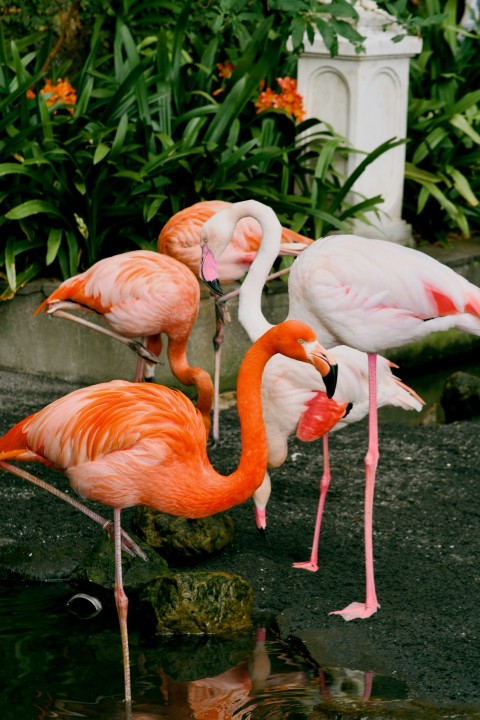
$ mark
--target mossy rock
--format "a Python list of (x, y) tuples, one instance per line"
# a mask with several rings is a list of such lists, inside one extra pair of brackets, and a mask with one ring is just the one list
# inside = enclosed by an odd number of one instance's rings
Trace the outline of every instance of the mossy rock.
[(142, 593), (141, 598), (154, 612), (157, 620), (156, 631), (160, 634), (203, 635), (214, 635), (222, 637), (230, 637), (250, 630), (252, 626), (253, 590), (250, 584), (239, 575), (223, 572), (191, 571), (182, 571), (170, 576), (166, 575), (156, 578)]
[(445, 381), (440, 400), (441, 405), (443, 409), (446, 423), (462, 420), (467, 420), (473, 417), (480, 415), (480, 378), (465, 372), (458, 371), (454, 373)]
[(195, 563), (219, 552), (233, 541), (234, 533), (234, 524), (232, 518), (226, 514), (221, 514), (199, 519), (188, 519), (169, 515), (144, 506), (138, 506), (133, 521), (135, 532), (149, 545), (154, 548), (171, 564), (182, 565)]
[[(113, 590), (115, 582), (115, 571), (114, 544), (110, 538), (104, 535), (91, 552), (75, 569), (70, 576), (70, 581), (76, 585), (94, 585), (109, 591)], [(138, 556), (133, 557), (122, 551), (123, 586), (126, 592), (140, 592), (151, 580), (159, 575), (170, 574), (166, 561), (146, 544), (132, 536), (135, 541), (147, 556), (147, 562)]]

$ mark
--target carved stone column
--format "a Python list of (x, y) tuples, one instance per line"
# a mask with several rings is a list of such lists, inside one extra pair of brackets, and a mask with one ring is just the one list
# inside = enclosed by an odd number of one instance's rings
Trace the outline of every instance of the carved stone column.
[[(305, 50), (298, 62), (298, 90), (303, 96), (307, 117), (315, 117), (332, 125), (333, 129), (347, 138), (353, 148), (369, 152), (390, 138), (406, 138), (409, 66), (410, 58), (421, 51), (422, 41), (419, 37), (405, 36), (396, 43), (391, 39), (405, 32), (395, 23), (394, 18), (386, 13), (370, 0), (362, 0), (354, 5), (360, 16), (355, 28), (366, 38), (364, 43), (365, 53), (358, 54), (347, 40), (339, 37), (339, 54), (332, 58), (318, 34), (311, 45), (305, 38)], [(381, 213), (378, 219), (373, 212), (368, 217), (372, 225), (356, 221), (355, 232), (372, 237), (384, 238), (403, 244), (412, 244), (411, 228), (401, 217), (403, 194), (405, 148), (403, 144), (384, 154), (370, 165), (354, 185), (354, 201), (380, 194), (384, 200), (380, 207)], [(351, 153), (342, 172), (349, 176), (363, 157)]]

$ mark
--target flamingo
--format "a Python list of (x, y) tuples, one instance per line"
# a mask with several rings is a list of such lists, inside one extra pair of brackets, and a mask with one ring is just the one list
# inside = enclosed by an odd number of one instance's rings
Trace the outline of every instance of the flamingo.
[[(336, 235), (319, 239), (303, 251), (293, 264), (289, 277), (289, 302), (288, 319), (297, 318), (312, 325), (324, 346), (331, 348), (342, 343), (368, 354), (369, 408), (368, 447), (365, 460), (364, 542), (365, 548), (366, 589), (364, 602), (353, 602), (341, 610), (332, 611), (347, 620), (368, 618), (379, 609), (374, 578), (372, 529), (373, 500), (378, 458), (377, 374), (378, 354), (389, 348), (399, 347), (425, 337), (432, 332), (454, 328), (480, 336), (480, 289), (448, 267), (423, 252), (386, 241), (351, 235)], [(215, 269), (215, 257), (222, 252), (222, 241), (213, 249), (203, 243), (203, 267), (205, 278), (214, 290), (220, 291)], [(272, 243), (271, 209), (257, 202), (256, 216), (263, 226), (263, 246)], [(234, 218), (229, 217), (222, 234), (223, 246), (228, 243)]]
[(113, 507), (115, 558), (115, 599), (120, 627), (124, 672), (125, 701), (127, 710), (132, 706), (127, 623), (128, 599), (123, 589), (121, 554), (121, 509), (141, 504), (172, 515), (194, 518), (205, 517), (225, 510), (248, 499), (263, 480), (267, 459), (267, 450), (261, 400), (261, 378), (264, 367), (272, 355), (279, 352), (314, 365), (324, 378), (331, 395), (335, 389), (336, 369), (310, 328), (302, 323), (294, 321), (278, 325), (257, 341), (246, 353), (238, 374), (237, 399), (241, 430), (242, 452), (237, 470), (225, 477), (216, 472), (208, 460), (206, 448), (206, 430), (201, 414), (181, 392), (163, 386), (117, 380), (75, 390), (17, 424), (0, 439), (0, 464), (13, 472), (18, 469), (7, 461), (36, 461), (55, 467), (66, 474), (73, 489), (81, 496)]
[[(339, 345), (330, 350), (339, 368), (337, 387), (334, 398), (330, 399), (326, 396), (324, 384), (305, 368), (286, 358), (276, 356), (267, 364), (262, 383), (262, 395), (269, 453), (267, 466), (274, 468), (281, 466), (288, 457), (288, 438), (294, 436), (305, 443), (322, 438), (323, 448), (323, 471), (320, 481), (319, 500), (309, 561), (295, 562), (292, 566), (314, 572), (318, 570), (318, 551), (323, 513), (327, 494), (331, 481), (328, 434), (337, 431), (363, 419), (368, 413), (368, 359), (366, 354), (344, 345)], [(392, 373), (392, 364), (385, 358), (379, 355), (377, 407), (392, 405), (408, 410), (420, 411), (424, 403), (416, 393)], [(267, 469), (263, 483), (253, 495), (256, 526), (262, 530), (266, 528), (266, 508), (271, 490), (271, 479)]]
[[(368, 362), (366, 353), (341, 345), (333, 348), (332, 353), (340, 369), (335, 396), (328, 399), (322, 379), (307, 366), (278, 355), (273, 357), (266, 366), (262, 382), (262, 396), (268, 448), (268, 466), (274, 468), (282, 465), (288, 456), (288, 438), (295, 435), (301, 440), (307, 442), (323, 437), (323, 453), (324, 465), (310, 559), (305, 562), (294, 563), (294, 567), (318, 571), (318, 550), (323, 511), (331, 478), (329, 460), (328, 433), (363, 419), (368, 413)], [(263, 314), (261, 306), (262, 288), (278, 252), (281, 228), (275, 213), (271, 212), (263, 220), (263, 229), (270, 239), (269, 244), (262, 244), (241, 287), (239, 295), (239, 320), (253, 342), (272, 327)], [(255, 201), (244, 201), (231, 206), (216, 214), (204, 224), (201, 234), (209, 249), (223, 247), (234, 227), (247, 213), (256, 217), (264, 211)], [(377, 406), (392, 405), (420, 411), (424, 403), (417, 394), (393, 375), (391, 368), (393, 364), (381, 356), (378, 359), (378, 379)], [(271, 491), (271, 480), (267, 469), (263, 483), (253, 495), (256, 525), (262, 531), (266, 526), (266, 507)]]
[[(200, 233), (203, 224), (216, 213), (231, 206), (229, 202), (218, 200), (198, 202), (180, 211), (170, 218), (160, 233), (157, 244), (158, 251), (175, 258), (189, 267), (196, 276), (200, 277), (200, 262), (201, 258)], [(253, 217), (243, 217), (235, 228), (231, 241), (218, 263), (218, 274), (220, 281), (226, 284), (240, 280), (247, 272), (256, 255), (261, 242), (261, 227)], [(212, 436), (214, 445), (219, 441), (219, 403), (221, 352), (224, 334), (224, 325), (229, 319), (228, 309), (225, 303), (226, 298), (215, 298), (215, 307), (216, 329), (213, 341), (214, 351), (214, 392)], [(312, 240), (282, 226), (282, 236), (277, 255), (296, 255), (312, 242)], [(232, 291), (228, 297), (234, 297), (239, 291)], [(289, 272), (289, 268), (279, 272)]]
[[(200, 292), (197, 279), (185, 265), (175, 259), (152, 251), (134, 250), (100, 260), (84, 272), (66, 280), (38, 307), (35, 314), (43, 310), (52, 315), (75, 321), (108, 335), (131, 347), (139, 356), (134, 381), (146, 380), (152, 382), (154, 378), (154, 369), (162, 350), (162, 333), (168, 337), (167, 353), (172, 373), (184, 385), (195, 386), (198, 394), (197, 405), (202, 415), (208, 435), (213, 397), (213, 384), (210, 375), (203, 368), (190, 366), (186, 356), (187, 342), (199, 311)], [(111, 329), (105, 328), (71, 314), (69, 310), (85, 310), (98, 313)], [(146, 345), (133, 338), (146, 337)]]

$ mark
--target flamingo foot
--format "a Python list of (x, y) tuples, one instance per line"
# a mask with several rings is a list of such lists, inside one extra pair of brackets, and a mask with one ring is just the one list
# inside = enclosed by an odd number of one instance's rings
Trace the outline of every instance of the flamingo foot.
[(311, 572), (315, 572), (318, 571), (319, 567), (317, 563), (311, 560), (308, 561), (292, 563), (292, 567), (297, 568), (303, 569), (307, 570)]
[[(137, 556), (147, 562), (147, 557), (145, 553), (123, 529), (121, 529), (121, 546), (123, 551), (132, 556)], [(111, 540), (114, 540), (114, 530), (113, 521), (109, 520), (104, 523), (103, 529)]]
[(143, 359), (153, 363), (162, 365), (164, 364), (157, 355), (153, 353), (140, 342), (136, 340), (131, 340), (126, 343), (130, 349), (132, 349), (137, 355)]
[(380, 606), (376, 601), (372, 603), (364, 603), (354, 602), (352, 603), (342, 610), (329, 612), (329, 614), (341, 615), (346, 621), (350, 621), (354, 619), (366, 619), (375, 613)]

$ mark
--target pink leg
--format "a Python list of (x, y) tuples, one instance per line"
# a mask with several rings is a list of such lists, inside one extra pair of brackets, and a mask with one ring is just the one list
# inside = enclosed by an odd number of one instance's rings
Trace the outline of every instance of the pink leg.
[[(0, 461), (0, 468), (34, 484), (49, 492), (59, 498), (71, 505), (91, 519), (101, 525), (103, 530), (113, 539), (111, 525), (111, 521), (108, 521), (77, 500), (41, 479), (5, 461)], [(146, 561), (147, 557), (135, 542), (122, 529), (122, 546), (125, 551), (132, 556), (137, 555)]]
[(212, 434), (212, 444), (214, 448), (219, 440), (219, 403), (220, 381), (221, 357), (221, 346), (223, 342), (224, 334), (224, 324), (229, 318), (228, 310), (223, 302), (220, 302), (220, 298), (215, 298), (216, 333), (213, 339), (214, 351), (214, 394), (213, 411)]
[(128, 631), (127, 627), (128, 599), (123, 588), (121, 549), (121, 510), (118, 508), (114, 508), (114, 532), (115, 554), (115, 588), (114, 593), (120, 627), (123, 660), (124, 672), (124, 682), (126, 713), (127, 718), (131, 718), (131, 700), (132, 702), (129, 654)]
[(125, 337), (108, 329), (77, 316), (70, 314), (70, 312), (64, 312), (62, 308), (89, 310), (82, 306), (66, 301), (56, 303), (49, 308), (47, 312), (53, 316), (58, 317), (72, 321), (90, 328), (100, 333), (117, 340), (126, 345), (141, 357), (154, 363), (159, 363), (159, 358), (152, 353), (139, 341)]
[(144, 359), (142, 357), (138, 356), (135, 374), (133, 382), (142, 382), (143, 378), (145, 363)]
[(216, 446), (219, 440), (219, 393), (220, 379), (221, 357), (221, 344), (215, 349), (214, 360), (214, 395), (213, 410), (212, 433), (212, 442), (214, 447)]
[(363, 701), (368, 701), (370, 698), (372, 689), (373, 679), (373, 671), (365, 671), (365, 681), (364, 690), (362, 698)]
[(366, 598), (364, 603), (354, 602), (342, 610), (331, 613), (341, 615), (347, 621), (358, 618), (365, 619), (375, 613), (380, 606), (377, 600), (374, 578), (373, 555), (373, 540), (372, 527), (375, 478), (379, 455), (378, 444), (378, 427), (376, 387), (376, 355), (369, 353), (368, 357), (369, 377), (369, 434), (368, 449), (365, 461), (365, 470), (366, 476), (365, 489), (364, 532), (365, 554), (366, 580)]
[(324, 466), (323, 473), (320, 484), (320, 494), (315, 527), (310, 560), (305, 562), (293, 563), (293, 567), (305, 569), (314, 572), (318, 570), (318, 550), (323, 513), (326, 497), (329, 487), (331, 478), (329, 461), (328, 434), (323, 435), (323, 456)]

